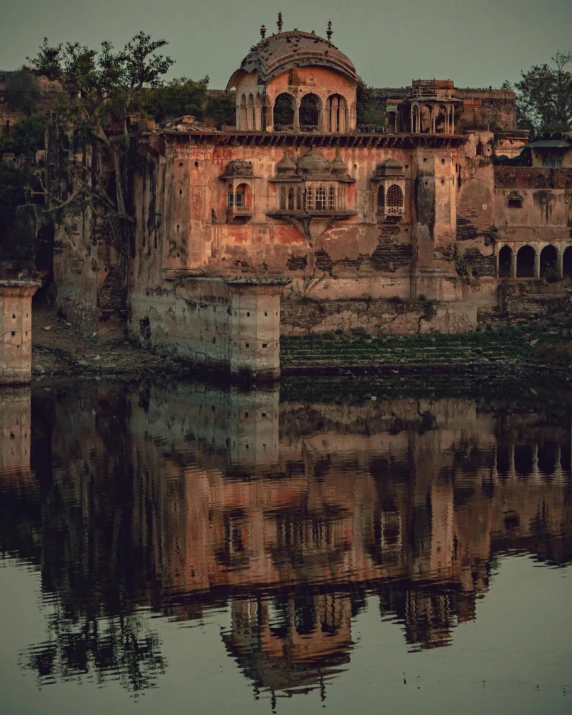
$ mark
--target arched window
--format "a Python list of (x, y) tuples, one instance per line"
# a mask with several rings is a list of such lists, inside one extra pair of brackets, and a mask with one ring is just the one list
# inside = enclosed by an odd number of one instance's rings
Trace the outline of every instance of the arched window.
[(236, 189), (235, 200), (235, 206), (244, 208), (252, 206), (252, 193), (251, 188), (248, 184), (244, 183), (239, 185)]
[(565, 249), (563, 256), (563, 272), (565, 277), (572, 277), (572, 246), (570, 246)]
[(295, 189), (291, 188), (288, 191), (288, 209), (290, 210), (294, 210), (294, 190)]
[(431, 105), (422, 105), (420, 109), (420, 122), (421, 126), (420, 129), (421, 133), (432, 133), (433, 129), (433, 111)]
[(282, 210), (286, 210), (287, 201), (286, 196), (286, 188), (281, 186), (280, 191), (280, 209)]
[(310, 186), (306, 191), (306, 210), (309, 211), (314, 209), (314, 194), (313, 190)]
[(447, 107), (440, 105), (437, 109), (436, 113), (435, 122), (435, 131), (438, 133), (447, 133), (448, 129), (447, 124)]
[(300, 106), (299, 116), (300, 128), (303, 131), (314, 131), (320, 128), (320, 102), (318, 97), (313, 94), (306, 94), (302, 99)]
[(334, 187), (330, 187), (328, 197), (328, 206), (329, 210), (335, 210), (336, 208), (336, 192)]
[(286, 131), (294, 128), (294, 98), (289, 93), (282, 93), (276, 98), (273, 111), (273, 122), (275, 131)]
[(557, 278), (557, 267), (558, 251), (554, 246), (548, 245), (543, 248), (540, 255), (540, 276), (554, 279)]
[(498, 274), (500, 278), (510, 278), (512, 273), (512, 249), (508, 246), (505, 245), (500, 249), (499, 254), (499, 263)]
[(325, 210), (327, 206), (326, 205), (326, 192), (324, 187), (320, 186), (316, 191), (315, 210)]
[(398, 185), (394, 184), (389, 187), (387, 192), (385, 209), (388, 214), (403, 214), (403, 191)]
[(534, 277), (535, 251), (531, 246), (523, 246), (518, 250), (516, 272), (517, 277)]
[(300, 211), (302, 211), (304, 207), (303, 206), (303, 198), (302, 189), (298, 187), (296, 194), (296, 209)]

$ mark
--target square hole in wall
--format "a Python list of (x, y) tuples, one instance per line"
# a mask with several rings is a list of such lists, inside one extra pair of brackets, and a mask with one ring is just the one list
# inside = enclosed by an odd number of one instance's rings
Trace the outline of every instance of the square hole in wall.
[(250, 317), (250, 312), (248, 312), (246, 313), (247, 317)]
[(245, 347), (248, 348), (249, 348), (249, 343), (245, 343)]
[(265, 343), (263, 343), (262, 346), (263, 348), (267, 348), (267, 344)]

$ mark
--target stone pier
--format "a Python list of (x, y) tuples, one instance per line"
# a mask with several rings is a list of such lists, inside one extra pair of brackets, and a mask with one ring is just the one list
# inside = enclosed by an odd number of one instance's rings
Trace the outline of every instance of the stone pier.
[(2, 337), (0, 344), (0, 384), (28, 384), (31, 380), (32, 352), (32, 297), (41, 284), (35, 281), (15, 280), (0, 280), (0, 333)]

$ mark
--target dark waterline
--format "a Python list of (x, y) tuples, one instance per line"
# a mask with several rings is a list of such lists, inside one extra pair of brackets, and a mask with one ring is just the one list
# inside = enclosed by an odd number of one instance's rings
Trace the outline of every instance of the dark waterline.
[(3, 714), (121, 712), (280, 713), (414, 711), (449, 713), (561, 713), (570, 712), (572, 636), (570, 619), (572, 540), (571, 418), (568, 399), (557, 391), (515, 390), (512, 395), (411, 385), (392, 388), (385, 383), (314, 381), (254, 392), (199, 384), (56, 383), (0, 392), (0, 710)]

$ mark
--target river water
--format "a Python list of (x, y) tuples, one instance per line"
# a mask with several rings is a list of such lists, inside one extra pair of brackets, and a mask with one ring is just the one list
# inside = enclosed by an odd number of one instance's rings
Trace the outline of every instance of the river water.
[(562, 395), (530, 392), (527, 399), (416, 395), (384, 394), (373, 384), (329, 386), (323, 398), (313, 387), (250, 392), (201, 384), (36, 383), (33, 388), (0, 391), (0, 712), (4, 715), (134, 713), (337, 713), (572, 713), (572, 496), (569, 401)]

